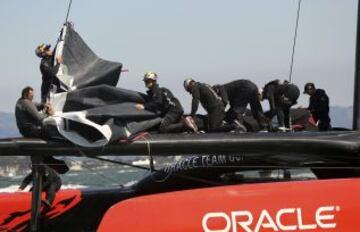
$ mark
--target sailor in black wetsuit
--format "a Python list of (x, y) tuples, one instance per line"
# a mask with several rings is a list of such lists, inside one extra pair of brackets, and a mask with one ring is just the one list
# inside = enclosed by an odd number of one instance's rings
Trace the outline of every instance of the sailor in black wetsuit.
[(316, 89), (314, 84), (312, 83), (307, 83), (304, 88), (304, 94), (308, 94), (310, 96), (310, 100), (308, 109), (311, 113), (318, 127), (319, 131), (326, 131), (331, 129), (331, 123), (330, 125), (331, 120), (329, 116), (329, 98), (326, 93), (323, 89)]
[(153, 72), (146, 72), (143, 79), (148, 90), (147, 93), (150, 99), (151, 100), (144, 104), (137, 104), (136, 107), (139, 110), (143, 110), (143, 109), (155, 112), (160, 114), (162, 118), (159, 129), (160, 133), (169, 133), (182, 132), (184, 129), (184, 125), (181, 121), (184, 112), (182, 107), (179, 101), (172, 93), (169, 89), (163, 87), (159, 87), (157, 83), (157, 74)]
[(225, 118), (225, 108), (221, 98), (210, 85), (198, 82), (195, 82), (193, 79), (189, 78), (184, 81), (184, 86), (185, 90), (189, 92), (193, 96), (192, 103), (191, 116), (194, 117), (198, 109), (199, 103), (201, 103), (202, 107), (207, 111), (208, 115), (208, 132), (220, 132), (229, 131), (235, 128), (231, 125), (225, 125), (223, 121)]
[[(43, 164), (40, 169), (40, 174), (42, 177), (42, 192), (46, 192), (46, 197), (43, 202), (47, 208), (51, 208), (51, 206), (55, 198), (56, 192), (60, 190), (62, 184), (60, 176), (57, 174), (62, 174), (66, 173), (69, 169), (64, 161), (56, 159), (50, 156), (44, 158)], [(19, 185), (19, 190), (23, 190), (32, 182), (33, 178), (33, 173), (29, 173), (23, 180), (20, 186)]]
[(225, 106), (229, 103), (230, 108), (227, 112), (226, 118), (228, 122), (234, 122), (240, 128), (244, 131), (246, 131), (246, 127), (244, 125), (244, 113), (245, 115), (247, 105), (250, 104), (251, 110), (253, 116), (259, 124), (261, 130), (268, 128), (266, 121), (260, 101), (259, 96), (259, 91), (258, 87), (254, 83), (249, 80), (240, 79), (223, 85), (217, 85), (213, 87), (214, 89), (221, 97)]
[(297, 103), (297, 100), (300, 94), (299, 88), (295, 85), (286, 81), (281, 84), (279, 80), (275, 80), (266, 84), (263, 90), (262, 95), (262, 99), (268, 99), (270, 107), (269, 111), (265, 113), (265, 116), (271, 120), (276, 114), (279, 124), (278, 131), (291, 131), (290, 108)]
[(56, 88), (57, 92), (60, 88), (60, 83), (57, 77), (56, 76), (60, 63), (62, 63), (62, 57), (57, 57), (56, 59), (57, 63), (54, 67), (54, 55), (52, 51), (50, 49), (51, 45), (40, 44), (35, 50), (35, 54), (40, 58), (41, 58), (40, 69), (42, 76), (41, 95), (41, 99), (42, 103), (45, 103), (53, 84)]

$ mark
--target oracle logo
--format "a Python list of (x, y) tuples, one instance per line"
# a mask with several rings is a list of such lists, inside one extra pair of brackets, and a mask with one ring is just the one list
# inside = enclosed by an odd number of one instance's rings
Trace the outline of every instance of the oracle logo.
[[(205, 232), (258, 232), (262, 229), (271, 229), (274, 231), (313, 231), (317, 229), (322, 229), (325, 231), (328, 229), (334, 229), (337, 225), (335, 221), (335, 214), (340, 211), (340, 206), (324, 206), (316, 209), (316, 210), (312, 217), (314, 221), (305, 223), (303, 211), (301, 208), (284, 208), (279, 210), (275, 213), (270, 214), (266, 209), (262, 210), (258, 218), (254, 218), (254, 215), (249, 211), (231, 211), (230, 214), (223, 212), (212, 212), (205, 214), (202, 220), (202, 227)], [(217, 228), (214, 228), (214, 222), (218, 222), (220, 221), (223, 223), (217, 223)], [(219, 224), (221, 225), (219, 229)]]

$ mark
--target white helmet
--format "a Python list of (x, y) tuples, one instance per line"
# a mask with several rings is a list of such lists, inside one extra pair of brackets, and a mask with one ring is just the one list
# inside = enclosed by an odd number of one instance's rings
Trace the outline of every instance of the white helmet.
[(184, 80), (184, 87), (187, 91), (188, 90), (191, 83), (195, 81), (191, 78), (188, 78)]
[(151, 81), (157, 81), (157, 74), (154, 72), (147, 72), (144, 74), (143, 81), (153, 80)]

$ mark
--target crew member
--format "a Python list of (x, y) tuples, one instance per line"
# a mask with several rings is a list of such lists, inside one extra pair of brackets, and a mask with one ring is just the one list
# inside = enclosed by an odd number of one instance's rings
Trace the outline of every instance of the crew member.
[[(50, 127), (44, 127), (42, 123), (45, 118), (54, 114), (52, 107), (50, 105), (38, 104), (33, 102), (34, 95), (34, 91), (32, 87), (28, 86), (23, 89), (21, 94), (21, 98), (17, 101), (15, 110), (16, 122), (20, 133), (25, 137), (29, 137), (48, 138), (55, 134)], [(61, 173), (62, 174), (67, 172), (68, 168), (65, 163), (56, 159), (50, 156), (43, 159), (44, 165), (41, 167), (40, 172), (43, 177), (43, 191), (45, 191), (47, 196), (47, 201), (43, 203), (50, 207), (55, 195), (55, 192), (59, 190), (61, 185), (61, 180), (57, 173)], [(32, 174), (29, 174), (23, 181), (19, 189), (22, 190), (29, 184), (32, 179)], [(62, 162), (63, 166), (57, 164)]]
[(235, 128), (231, 125), (225, 125), (223, 121), (225, 117), (225, 108), (221, 98), (210, 85), (194, 81), (193, 79), (189, 78), (184, 81), (184, 89), (192, 95), (192, 103), (191, 116), (194, 117), (198, 109), (199, 103), (201, 103), (202, 107), (207, 111), (208, 115), (208, 131), (211, 132), (229, 131)]
[(25, 137), (47, 137), (46, 130), (43, 126), (42, 123), (45, 118), (54, 113), (51, 105), (34, 103), (33, 101), (34, 95), (34, 91), (32, 87), (28, 86), (22, 90), (21, 98), (17, 101), (15, 109), (15, 113), (17, 126), (21, 134)]
[(241, 130), (245, 131), (247, 130), (244, 124), (244, 113), (245, 115), (247, 105), (250, 104), (251, 111), (253, 116), (256, 120), (260, 126), (260, 130), (268, 129), (268, 128), (261, 104), (259, 100), (259, 90), (257, 86), (249, 80), (241, 79), (222, 85), (217, 85), (213, 87), (215, 90), (221, 97), (226, 108), (227, 103), (230, 105), (230, 109), (226, 113), (226, 117), (228, 122), (234, 122)]
[[(155, 112), (160, 114), (162, 118), (159, 129), (160, 133), (171, 133), (180, 132), (184, 130), (184, 124), (182, 121), (182, 117), (184, 112), (182, 106), (179, 101), (172, 93), (169, 89), (163, 87), (159, 87), (157, 80), (157, 74), (153, 72), (146, 72), (143, 79), (145, 85), (148, 89), (147, 93), (150, 100), (144, 104), (137, 104), (136, 107), (139, 110), (146, 110)], [(195, 130), (194, 126), (192, 129)]]
[[(61, 169), (59, 170), (65, 169), (66, 171), (62, 173), (66, 173), (69, 169), (66, 165), (64, 161), (62, 161), (52, 158), (54, 157), (49, 156), (49, 157), (44, 158), (43, 165), (40, 166), (40, 174), (42, 177), (42, 192), (46, 193), (45, 201), (44, 199), (43, 202), (47, 208), (51, 208), (51, 206), (55, 198), (56, 192), (60, 190), (62, 184), (61, 179), (58, 174), (57, 170)], [(32, 182), (33, 178), (33, 173), (29, 173), (23, 180), (20, 186), (19, 187), (19, 191), (23, 190)]]
[(308, 110), (311, 112), (312, 116), (316, 123), (319, 130), (320, 131), (326, 131), (330, 129), (331, 129), (331, 123), (330, 125), (331, 120), (329, 116), (329, 98), (325, 91), (322, 89), (317, 89), (313, 83), (307, 83), (304, 87), (304, 94), (308, 94), (310, 97), (309, 105)]
[(63, 61), (63, 57), (57, 57), (56, 60), (56, 65), (54, 65), (54, 56), (53, 51), (50, 50), (51, 45), (40, 44), (35, 50), (35, 54), (40, 58), (41, 58), (40, 69), (42, 76), (41, 95), (41, 99), (42, 103), (48, 102), (47, 101), (47, 99), (53, 84), (56, 88), (56, 92), (60, 90), (60, 83), (57, 77), (56, 76), (59, 66)]
[(283, 132), (287, 131), (291, 131), (290, 108), (297, 103), (297, 100), (300, 94), (299, 88), (295, 85), (285, 80), (282, 84), (279, 80), (275, 80), (266, 84), (261, 95), (261, 100), (265, 99), (269, 100), (270, 110), (264, 114), (271, 120), (276, 114), (279, 123), (278, 130)]

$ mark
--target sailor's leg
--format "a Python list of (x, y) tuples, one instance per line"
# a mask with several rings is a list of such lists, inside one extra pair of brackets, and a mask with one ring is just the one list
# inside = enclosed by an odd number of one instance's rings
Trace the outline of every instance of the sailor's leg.
[(55, 198), (56, 192), (60, 189), (61, 185), (61, 180), (59, 176), (54, 172), (51, 172), (50, 176), (51, 175), (52, 175), (50, 179), (51, 179), (51, 182), (46, 190), (46, 204), (48, 204), (48, 207), (51, 206)]
[(208, 132), (225, 132), (234, 129), (234, 125), (229, 125), (231, 124), (224, 125), (223, 121), (225, 117), (225, 112), (220, 108), (221, 109), (211, 111), (208, 115), (209, 119), (209, 127)]
[(235, 114), (235, 118), (239, 123), (243, 124), (244, 122), (244, 115), (246, 111), (246, 108), (247, 104), (242, 104), (240, 105), (235, 106), (234, 105), (233, 110)]
[(159, 129), (160, 133), (173, 133), (180, 132), (184, 130), (184, 126), (182, 122), (180, 122), (182, 115), (182, 113), (180, 112), (168, 112), (163, 119), (160, 124), (160, 128)]
[(214, 129), (222, 125), (222, 121), (224, 120), (225, 116), (225, 112), (220, 108), (216, 108), (209, 112), (208, 113), (209, 127), (209, 131)]
[(240, 105), (238, 105), (233, 107), (233, 111), (235, 116), (235, 118), (233, 122), (233, 124), (236, 130), (240, 132), (246, 132), (247, 130), (246, 126), (244, 124), (244, 115), (246, 111), (247, 102), (244, 102)]
[(319, 120), (318, 126), (318, 130), (321, 131), (327, 131), (331, 129), (331, 127), (330, 123), (325, 120)]
[(43, 167), (43, 158), (40, 156), (33, 156), (31, 157), (32, 165), (32, 170), (33, 182), (32, 193), (31, 210), (30, 231), (39, 231), (40, 227), (40, 220), (41, 198), (42, 187)]
[(250, 100), (250, 105), (251, 111), (253, 116), (257, 122), (260, 128), (260, 130), (269, 129), (269, 127), (263, 111), (260, 101), (256, 98), (255, 97)]
[(285, 106), (284, 109), (284, 123), (286, 128), (291, 129), (291, 125), (290, 110), (291, 106)]
[(281, 128), (285, 128), (285, 116), (284, 109), (282, 105), (278, 106), (276, 110), (277, 112), (277, 117), (279, 126), (277, 127)]

